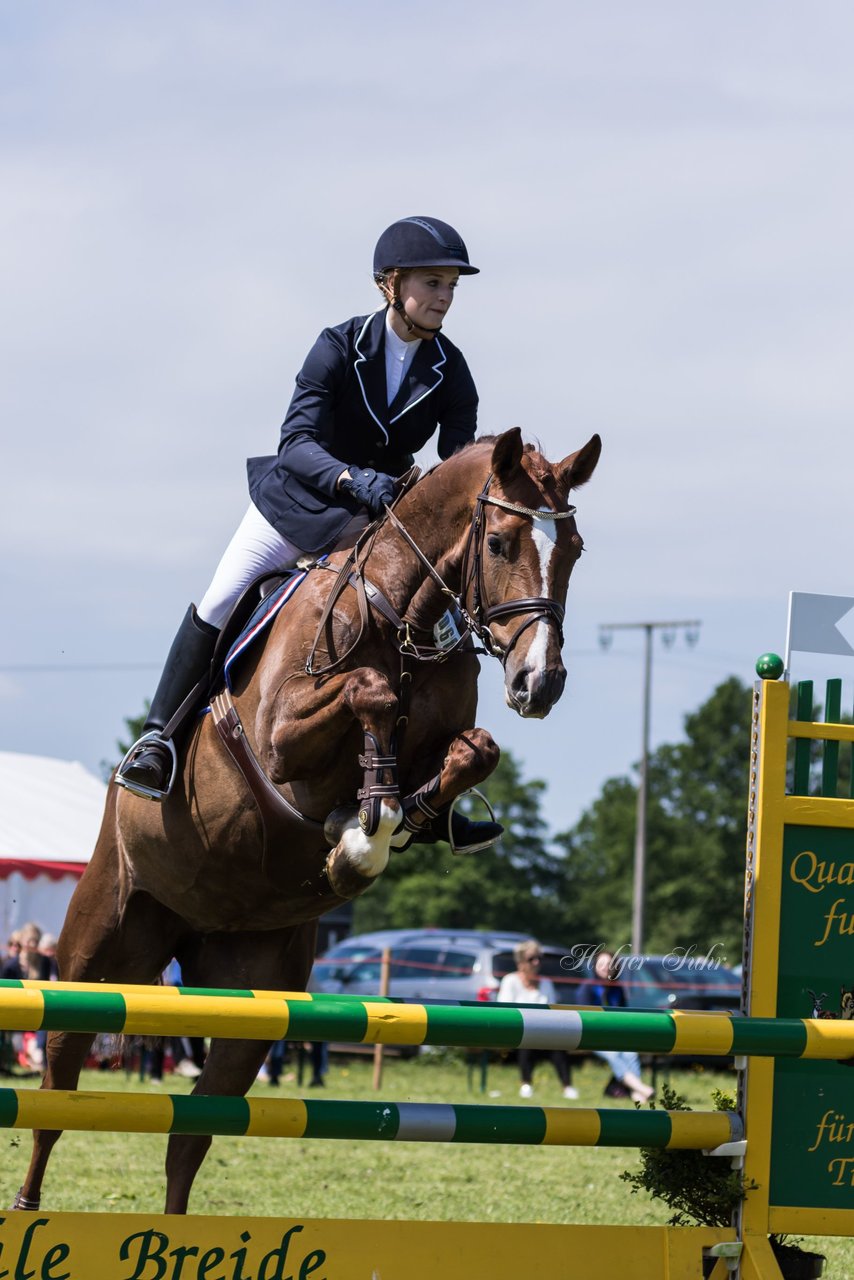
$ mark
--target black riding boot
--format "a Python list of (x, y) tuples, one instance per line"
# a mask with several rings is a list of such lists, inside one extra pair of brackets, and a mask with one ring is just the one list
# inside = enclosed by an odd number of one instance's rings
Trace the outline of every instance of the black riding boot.
[(463, 854), (476, 851), (492, 845), (500, 838), (504, 831), (503, 825), (493, 821), (474, 821), (457, 811), (452, 812), (448, 823), (448, 812), (445, 811), (414, 832), (410, 844), (430, 844), (442, 841), (449, 843), (455, 853)]
[(144, 734), (156, 734), (152, 737), (141, 737), (131, 750), (120, 768), (116, 781), (156, 800), (168, 793), (172, 780), (174, 755), (183, 744), (196, 707), (188, 706), (181, 721), (168, 740), (161, 736), (164, 729), (195, 687), (205, 675), (210, 665), (219, 631), (196, 615), (195, 606), (190, 605), (171, 647), (144, 725)]

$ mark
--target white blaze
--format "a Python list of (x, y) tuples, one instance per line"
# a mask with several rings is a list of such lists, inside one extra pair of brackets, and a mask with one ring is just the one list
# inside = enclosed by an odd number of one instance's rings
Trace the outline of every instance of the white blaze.
[[(533, 520), (532, 537), (539, 556), (541, 580), (540, 596), (547, 599), (550, 595), (551, 565), (556, 546), (557, 536), (557, 522), (553, 520)], [(533, 639), (529, 647), (526, 658), (526, 664), (534, 674), (540, 675), (545, 668), (549, 634), (549, 623), (542, 618), (536, 625)]]

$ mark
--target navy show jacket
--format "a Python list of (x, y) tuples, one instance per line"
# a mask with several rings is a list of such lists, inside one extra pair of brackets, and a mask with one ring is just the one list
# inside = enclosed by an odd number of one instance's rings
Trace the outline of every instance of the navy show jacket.
[(412, 465), (412, 456), (439, 429), (437, 451), (443, 460), (475, 437), (478, 397), (472, 376), (461, 352), (443, 334), (421, 342), (395, 399), (388, 406), (385, 366), (386, 309), (323, 330), (305, 360), (281, 431), (278, 455), (247, 460), (250, 497), (265, 518), (285, 537), (305, 551), (314, 553), (330, 549), (351, 517), (364, 509), (345, 493), (336, 490), (337, 478), (348, 465), (368, 467), (397, 476)]

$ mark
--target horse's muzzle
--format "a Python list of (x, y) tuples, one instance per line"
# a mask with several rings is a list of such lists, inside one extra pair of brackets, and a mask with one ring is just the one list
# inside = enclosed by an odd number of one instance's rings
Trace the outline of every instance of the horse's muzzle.
[(562, 695), (566, 680), (566, 669), (559, 660), (555, 665), (542, 669), (530, 667), (524, 663), (512, 673), (508, 668), (505, 677), (505, 697), (508, 705), (524, 718), (544, 718)]

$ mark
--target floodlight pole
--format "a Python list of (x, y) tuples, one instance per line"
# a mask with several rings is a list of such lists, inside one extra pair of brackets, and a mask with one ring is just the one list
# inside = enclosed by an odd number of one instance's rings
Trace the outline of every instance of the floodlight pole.
[(642, 728), (642, 747), (637, 795), (632, 908), (631, 945), (633, 954), (639, 955), (643, 952), (647, 841), (648, 768), (650, 748), (652, 662), (652, 637), (656, 629), (670, 634), (670, 644), (679, 630), (685, 630), (687, 643), (696, 643), (701, 623), (697, 620), (665, 622), (654, 621), (608, 624), (600, 624), (600, 642), (606, 648), (610, 643), (611, 633), (616, 630), (642, 630), (644, 634), (644, 666)]

